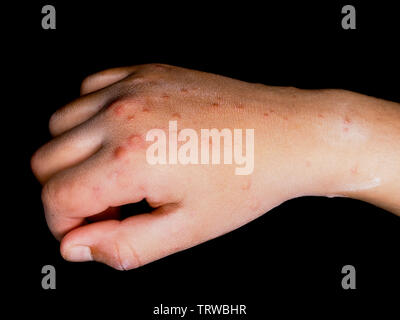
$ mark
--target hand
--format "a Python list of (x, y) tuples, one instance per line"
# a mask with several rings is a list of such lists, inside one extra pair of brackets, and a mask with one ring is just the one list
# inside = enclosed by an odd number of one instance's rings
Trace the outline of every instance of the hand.
[[(32, 158), (32, 168), (39, 181), (44, 184), (42, 198), (48, 225), (55, 237), (61, 240), (61, 253), (65, 259), (72, 261), (99, 261), (121, 270), (134, 268), (226, 233), (252, 220), (288, 199), (307, 194), (326, 195), (341, 192), (347, 180), (357, 187), (368, 180), (367, 173), (361, 172), (355, 177), (350, 174), (355, 165), (350, 162), (342, 178), (338, 180), (337, 173), (344, 168), (331, 162), (341, 159), (337, 149), (350, 150), (358, 138), (346, 138), (346, 118), (331, 111), (338, 101), (347, 101), (347, 95), (341, 91), (306, 91), (293, 88), (280, 88), (248, 83), (216, 75), (164, 65), (153, 64), (112, 69), (90, 76), (82, 82), (81, 97), (56, 112), (50, 119), (50, 131), (55, 138), (39, 149)], [(183, 164), (179, 155), (171, 161), (169, 147), (166, 146), (166, 164), (152, 163), (148, 152), (157, 140), (150, 140), (154, 128), (163, 130), (167, 138), (172, 134), (180, 134), (186, 127), (198, 133), (198, 144), (214, 140), (201, 136), (201, 129), (228, 129), (233, 137), (223, 142), (217, 152), (221, 161), (212, 165), (213, 150), (208, 164)], [(145, 200), (155, 210), (121, 220), (115, 219), (116, 207)], [(230, 147), (233, 155), (235, 148), (248, 156), (245, 163), (237, 163), (234, 154), (232, 164), (224, 164), (224, 151)], [(329, 134), (330, 130), (340, 130), (344, 146), (334, 148), (325, 142), (337, 139)], [(250, 141), (246, 141), (246, 129), (254, 129), (254, 153)], [(235, 129), (241, 129), (243, 146), (233, 139)], [(356, 132), (364, 130), (347, 123), (347, 131)], [(321, 127), (316, 120), (328, 127), (322, 138)], [(178, 141), (177, 152), (188, 140)], [(176, 121), (177, 129), (170, 130), (171, 121)], [(326, 121), (333, 118), (342, 119), (338, 123)], [(238, 175), (236, 168), (248, 168)], [(200, 146), (197, 160), (202, 156)]]

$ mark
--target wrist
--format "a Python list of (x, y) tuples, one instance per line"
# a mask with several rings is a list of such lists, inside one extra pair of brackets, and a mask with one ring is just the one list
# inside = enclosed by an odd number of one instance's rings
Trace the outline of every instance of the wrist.
[(343, 90), (304, 90), (292, 88), (265, 87), (263, 103), (258, 106), (254, 115), (255, 131), (255, 165), (254, 173), (259, 181), (262, 190), (266, 190), (282, 201), (305, 195), (330, 196), (345, 196), (367, 201), (385, 207), (394, 212), (400, 211), (399, 189), (400, 165), (400, 105), (394, 103)]
[(309, 170), (304, 169), (304, 173), (309, 177), (304, 191), (312, 195), (335, 196), (346, 196), (370, 202), (394, 212), (400, 211), (400, 154), (400, 104), (342, 90), (323, 90), (304, 93), (304, 102), (300, 109), (308, 129), (303, 145), (312, 145), (311, 149), (304, 148), (306, 154), (311, 158), (308, 163)]
[[(354, 162), (359, 165), (350, 171), (350, 186), (344, 185), (340, 193), (341, 195), (358, 199), (369, 202), (400, 215), (400, 108), (400, 104), (355, 93), (347, 93), (349, 108), (358, 111), (355, 121), (360, 122), (365, 129), (366, 136), (360, 148), (360, 152), (353, 157)], [(357, 181), (362, 180), (361, 185), (355, 185), (352, 181)]]

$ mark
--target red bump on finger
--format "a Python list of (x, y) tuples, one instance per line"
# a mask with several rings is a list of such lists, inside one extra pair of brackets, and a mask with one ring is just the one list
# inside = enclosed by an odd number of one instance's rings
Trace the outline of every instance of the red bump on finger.
[(125, 155), (127, 150), (126, 149), (125, 147), (121, 146), (120, 146), (116, 148), (113, 153), (114, 158), (119, 159), (120, 159)]
[(140, 148), (144, 146), (144, 142), (141, 136), (136, 134), (132, 134), (132, 135), (128, 137), (127, 141), (127, 145), (132, 149)]
[(123, 115), (122, 114), (124, 111), (124, 107), (125, 109), (124, 105), (120, 104), (118, 105), (116, 105), (113, 109), (114, 114), (117, 116)]

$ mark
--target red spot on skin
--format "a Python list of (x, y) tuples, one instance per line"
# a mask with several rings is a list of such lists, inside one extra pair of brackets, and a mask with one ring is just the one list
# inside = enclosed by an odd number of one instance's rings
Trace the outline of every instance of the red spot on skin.
[(238, 105), (237, 108), (240, 109), (244, 109), (244, 106), (242, 105)]
[(119, 116), (123, 113), (124, 109), (124, 105), (118, 105), (116, 106), (115, 106), (114, 110), (114, 114), (118, 116)]
[(142, 110), (144, 112), (150, 112), (149, 108), (144, 107)]
[(135, 115), (131, 115), (127, 117), (127, 120), (131, 121), (132, 120), (135, 118)]
[(350, 169), (352, 170), (350, 170), (352, 174), (357, 174), (358, 172), (358, 166), (357, 165), (352, 168)]
[(344, 120), (345, 123), (350, 124), (351, 122), (351, 120), (347, 115)]
[(324, 118), (324, 117), (322, 114), (318, 114), (319, 119), (320, 118)]
[(162, 98), (167, 99), (169, 98), (169, 95), (165, 94), (164, 95), (163, 93)]
[(287, 116), (283, 116), (283, 118), (284, 120), (288, 120), (288, 117)]
[(173, 113), (172, 116), (174, 118), (176, 118), (180, 119), (181, 117), (182, 116), (178, 113)]
[(213, 103), (212, 104), (213, 107), (218, 107), (219, 105), (219, 104), (215, 102)]
[(343, 130), (344, 132), (348, 132), (349, 130), (348, 126), (347, 128), (346, 126)]
[(270, 115), (268, 113), (264, 113), (264, 117), (266, 118)]
[(115, 149), (113, 154), (116, 159), (121, 159), (126, 153), (126, 148), (122, 146), (120, 146)]
[(251, 186), (251, 180), (249, 180), (243, 185), (242, 185), (241, 189), (244, 190), (249, 190)]
[(180, 91), (184, 93), (187, 93), (189, 91), (185, 88), (181, 88)]
[(92, 190), (94, 194), (96, 199), (100, 199), (101, 197), (101, 190), (99, 186), (95, 186), (91, 188), (93, 189)]
[(141, 147), (143, 144), (143, 140), (141, 136), (139, 135), (133, 134), (128, 137), (127, 142), (128, 146), (131, 148)]
[(255, 211), (260, 209), (260, 204), (259, 200), (253, 199), (255, 200), (251, 201), (251, 203), (249, 207), (250, 207), (250, 210)]

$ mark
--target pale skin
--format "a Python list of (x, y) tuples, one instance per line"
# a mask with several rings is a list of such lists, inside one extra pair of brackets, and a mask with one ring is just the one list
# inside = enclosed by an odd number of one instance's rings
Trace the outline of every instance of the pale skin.
[[(33, 172), (43, 185), (42, 199), (49, 228), (56, 238), (61, 241), (61, 254), (68, 261), (98, 261), (120, 270), (132, 269), (219, 236), (243, 225), (287, 200), (304, 195), (343, 196), (365, 200), (400, 216), (400, 104), (342, 90), (304, 90), (249, 83), (212, 74), (160, 64), (152, 64), (105, 70), (88, 77), (82, 83), (80, 97), (57, 111), (50, 119), (50, 131), (54, 138), (35, 153), (31, 161)], [(150, 165), (146, 160), (146, 148), (152, 143), (145, 140), (146, 132), (154, 128), (168, 129), (168, 120), (178, 120), (178, 129), (192, 128), (199, 132), (203, 128), (253, 128), (255, 141), (254, 170), (251, 175), (234, 175), (234, 165), (184, 165), (180, 164)], [(138, 202), (144, 199), (156, 210), (121, 220), (115, 219), (120, 205)], [(99, 221), (88, 223), (90, 217), (97, 217)]]

